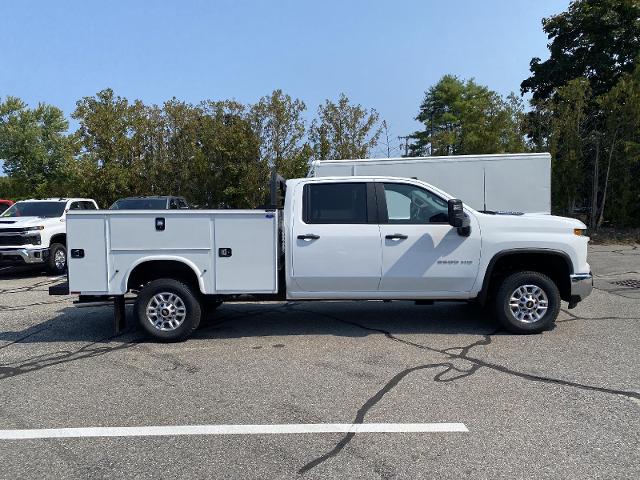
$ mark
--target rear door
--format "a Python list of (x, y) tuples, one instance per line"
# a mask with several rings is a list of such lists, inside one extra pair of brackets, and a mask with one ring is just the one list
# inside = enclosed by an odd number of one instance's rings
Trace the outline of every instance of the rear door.
[(395, 182), (376, 183), (376, 189), (381, 206), (382, 268), (380, 291), (389, 293), (396, 292), (418, 292), (416, 296), (456, 294), (470, 291), (476, 279), (480, 254), (480, 232), (472, 217), (471, 235), (467, 236), (459, 235), (457, 229), (449, 225), (447, 201), (427, 189), (414, 184)]
[[(378, 288), (381, 272), (381, 244), (380, 229), (377, 223), (377, 211), (373, 184), (362, 180), (353, 181), (317, 182), (297, 186), (295, 199), (303, 208), (295, 208), (295, 217), (292, 222), (291, 250), (292, 254), (292, 278), (298, 290), (306, 292), (334, 292), (336, 297), (348, 292), (375, 292)], [(329, 298), (333, 295), (322, 295)]]

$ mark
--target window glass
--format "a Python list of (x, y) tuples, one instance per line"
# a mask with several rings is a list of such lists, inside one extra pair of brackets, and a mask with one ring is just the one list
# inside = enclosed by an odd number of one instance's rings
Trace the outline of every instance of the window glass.
[(127, 198), (118, 200), (113, 204), (111, 205), (110, 209), (131, 210), (165, 210), (167, 205), (167, 200), (163, 198), (158, 199), (156, 198)]
[(170, 199), (169, 204), (169, 209), (178, 209), (178, 205), (175, 199)]
[(305, 223), (328, 224), (362, 224), (367, 223), (367, 203), (366, 182), (340, 183), (310, 184), (305, 189), (305, 215), (304, 219)]
[(97, 209), (93, 202), (87, 201), (83, 201), (82, 204), (84, 209), (87, 210), (95, 210)]
[(57, 201), (42, 201), (36, 202), (25, 201), (16, 203), (6, 211), (2, 213), (1, 217), (25, 217), (30, 216), (48, 218), (53, 218), (62, 216), (66, 205), (64, 202)]
[(393, 224), (413, 224), (448, 223), (448, 206), (447, 202), (434, 194), (422, 188), (413, 185), (403, 184), (385, 183), (384, 186), (388, 217), (388, 223)]
[(187, 209), (188, 207), (188, 206), (185, 200), (181, 198), (178, 199), (178, 204), (180, 209)]
[(70, 205), (69, 210), (80, 210), (84, 209), (82, 202), (79, 202), (75, 201), (77, 202), (72, 202)]

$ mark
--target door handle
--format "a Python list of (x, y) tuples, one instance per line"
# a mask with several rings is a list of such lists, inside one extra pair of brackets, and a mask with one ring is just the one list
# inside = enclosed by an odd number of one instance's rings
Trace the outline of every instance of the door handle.
[(408, 238), (408, 236), (404, 234), (395, 233), (395, 234), (386, 235), (385, 238), (389, 240), (395, 240), (393, 239), (403, 240)]
[(315, 234), (305, 234), (303, 235), (299, 235), (298, 234), (297, 239), (302, 240), (315, 240), (320, 238), (320, 236)]

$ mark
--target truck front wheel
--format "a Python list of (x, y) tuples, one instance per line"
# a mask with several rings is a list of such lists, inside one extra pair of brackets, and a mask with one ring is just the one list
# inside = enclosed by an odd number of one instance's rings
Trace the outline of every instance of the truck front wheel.
[(559, 313), (561, 300), (558, 288), (554, 282), (547, 276), (538, 272), (526, 271), (512, 274), (505, 278), (498, 290), (496, 297), (496, 313), (501, 324), (510, 332), (520, 334), (539, 333), (549, 328), (555, 321)]
[(48, 265), (48, 269), (50, 273), (55, 275), (59, 275), (63, 274), (66, 270), (67, 266), (67, 253), (66, 248), (64, 245), (57, 243), (52, 243), (49, 250)]
[(158, 279), (149, 283), (139, 292), (135, 305), (135, 311), (142, 327), (152, 336), (160, 341), (171, 342), (184, 340), (194, 332), (200, 323), (202, 315), (202, 308), (199, 298), (189, 286), (179, 281), (172, 279)]

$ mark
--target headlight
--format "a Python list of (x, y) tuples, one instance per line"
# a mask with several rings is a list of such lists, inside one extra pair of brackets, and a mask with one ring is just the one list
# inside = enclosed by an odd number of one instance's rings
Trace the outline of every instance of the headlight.
[(26, 227), (25, 230), (26, 231), (37, 231), (42, 230), (46, 227), (42, 226), (34, 226), (30, 227)]
[(587, 236), (587, 229), (574, 228), (573, 231), (575, 235), (580, 236)]

